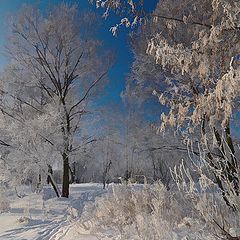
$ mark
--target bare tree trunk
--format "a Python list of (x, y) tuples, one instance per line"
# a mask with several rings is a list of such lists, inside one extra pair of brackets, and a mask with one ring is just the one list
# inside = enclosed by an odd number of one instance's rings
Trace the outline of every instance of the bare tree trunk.
[(237, 159), (235, 155), (235, 151), (234, 147), (230, 130), (230, 126), (229, 121), (228, 123), (225, 130), (226, 134), (226, 141), (228, 146), (230, 150), (231, 159), (231, 163), (229, 160), (228, 165), (228, 166), (230, 174), (230, 181), (232, 181), (233, 182), (235, 191), (238, 196), (239, 194), (239, 179), (237, 174), (238, 170), (238, 164)]
[(69, 170), (70, 176), (69, 183), (71, 184), (75, 182), (75, 178), (74, 169), (72, 169), (69, 165)]
[(64, 197), (68, 198), (69, 196), (69, 159), (67, 154), (65, 153), (63, 153), (63, 175), (62, 192), (62, 197)]
[(50, 173), (48, 173), (48, 175), (50, 179), (50, 181), (49, 181), (51, 184), (58, 198), (59, 196), (60, 198), (60, 191), (56, 183), (53, 178), (52, 174)]
[(107, 162), (103, 173), (103, 189), (105, 189), (107, 180), (107, 176), (111, 167), (112, 161), (111, 163), (111, 159), (108, 163)]
[(70, 181), (69, 179), (70, 184), (77, 182), (76, 181), (76, 162), (72, 162), (74, 163), (70, 166), (69, 164)]

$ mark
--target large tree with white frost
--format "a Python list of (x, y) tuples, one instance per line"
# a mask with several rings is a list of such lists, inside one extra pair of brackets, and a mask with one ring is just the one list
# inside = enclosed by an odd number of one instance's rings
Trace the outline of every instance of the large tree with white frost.
[[(200, 133), (200, 146), (204, 149), (205, 157), (212, 168), (216, 170), (214, 175), (220, 188), (225, 192), (222, 179), (233, 183), (237, 193), (239, 187), (237, 186), (239, 181), (238, 163), (230, 130), (231, 119), (238, 106), (240, 71), (238, 62), (240, 42), (239, 39), (240, 34), (239, 30), (240, 22), (240, 6), (238, 1), (210, 1), (200, 2), (182, 1), (178, 2), (166, 0), (159, 2), (153, 16), (152, 28), (154, 33), (148, 43), (147, 54), (153, 57), (156, 64), (160, 65), (165, 85), (163, 88), (156, 88), (154, 92), (159, 98), (161, 104), (168, 107), (168, 113), (163, 113), (161, 117), (162, 121), (161, 130), (168, 126), (174, 127), (177, 131), (182, 132), (190, 136), (196, 131)], [(213, 150), (216, 146), (219, 150), (217, 156)]]
[[(231, 132), (231, 125), (234, 114), (238, 111), (240, 91), (239, 85), (240, 77), (239, 55), (240, 41), (240, 3), (236, 0), (207, 0), (201, 1), (183, 0), (179, 1), (171, 0), (160, 0), (154, 12), (148, 15), (144, 13), (142, 6), (143, 1), (124, 1), (121, 5), (120, 1), (98, 1), (99, 6), (106, 8), (106, 13), (112, 10), (125, 15), (118, 27), (122, 24), (128, 27), (136, 23), (143, 23), (132, 43), (135, 51), (135, 61), (133, 67), (133, 82), (129, 84), (128, 90), (130, 95), (133, 91), (143, 90), (147, 86), (148, 90), (152, 89), (154, 94), (158, 97), (161, 104), (166, 107), (161, 117), (162, 122), (159, 130), (164, 131), (166, 127), (172, 127), (188, 138), (198, 135), (198, 147), (202, 150), (210, 168), (214, 173), (217, 183), (225, 195), (223, 183), (228, 181), (233, 184), (235, 193), (238, 194), (239, 182), (239, 161), (236, 156), (236, 152)], [(113, 27), (114, 34), (117, 28)], [(141, 21), (143, 16), (146, 21)], [(141, 91), (139, 95), (143, 95)]]
[[(24, 130), (31, 129), (31, 133), (46, 144), (61, 156), (63, 165), (63, 176), (62, 197), (69, 197), (69, 165), (71, 156), (81, 149), (81, 146), (92, 141), (89, 138), (81, 139), (81, 122), (83, 117), (87, 112), (87, 107), (91, 97), (93, 97), (94, 89), (101, 90), (102, 82), (106, 77), (109, 66), (106, 55), (103, 65), (98, 53), (98, 49), (101, 45), (99, 41), (89, 38), (87, 34), (86, 28), (93, 19), (90, 15), (80, 16), (77, 7), (64, 4), (60, 5), (43, 14), (34, 7), (28, 6), (24, 7), (12, 20), (11, 25), (11, 33), (8, 44), (8, 50), (11, 61), (7, 71), (9, 76), (3, 78), (4, 82), (2, 83), (4, 87), (2, 94), (6, 100), (2, 102), (1, 110), (3, 118), (11, 119), (15, 125), (19, 124), (18, 129), (25, 126)], [(36, 143), (36, 137), (33, 141), (26, 141), (30, 144), (24, 146), (28, 149), (31, 148), (35, 149)], [(25, 139), (29, 133), (26, 131)], [(20, 144), (23, 149), (24, 142)], [(26, 126), (26, 120), (30, 121)], [(42, 143), (39, 140), (38, 145)], [(19, 133), (15, 132), (15, 136)]]

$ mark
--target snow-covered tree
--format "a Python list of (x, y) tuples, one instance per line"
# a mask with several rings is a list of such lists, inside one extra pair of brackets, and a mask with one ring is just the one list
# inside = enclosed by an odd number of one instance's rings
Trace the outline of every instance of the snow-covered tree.
[[(61, 4), (43, 15), (39, 10), (29, 6), (24, 7), (12, 20), (11, 27), (11, 34), (9, 39), (8, 48), (9, 55), (11, 62), (8, 68), (10, 74), (9, 83), (7, 75), (4, 79), (3, 85), (8, 85), (7, 90), (3, 93), (8, 95), (7, 99), (12, 105), (11, 112), (5, 111), (5, 106), (2, 107), (2, 113), (4, 117), (11, 118), (16, 125), (23, 112), (26, 118), (20, 119), (26, 127), (25, 132), (22, 127), (23, 134), (29, 136), (27, 130), (31, 129), (33, 135), (36, 136), (58, 152), (58, 158), (61, 156), (63, 164), (63, 176), (62, 197), (69, 197), (69, 166), (71, 155), (75, 154), (81, 147), (86, 138), (81, 138), (81, 130), (80, 125), (83, 117), (87, 112), (87, 107), (91, 97), (92, 100), (95, 87), (99, 93), (102, 88), (102, 80), (105, 79), (110, 65), (107, 61), (108, 57), (104, 56), (104, 66), (98, 53), (98, 49), (102, 44), (98, 41), (87, 37), (84, 22), (87, 18), (79, 16), (77, 6), (73, 6)], [(21, 146), (34, 149), (22, 142)], [(15, 133), (17, 138), (21, 134), (17, 130)], [(13, 101), (9, 100), (12, 97), (17, 104), (13, 104)], [(88, 25), (91, 20), (91, 16), (87, 15), (89, 20)], [(40, 153), (45, 153), (45, 150), (41, 150)], [(27, 118), (30, 122), (25, 122)], [(39, 142), (39, 146), (44, 147)], [(9, 84), (11, 80), (13, 84)], [(24, 108), (28, 108), (27, 112)]]
[[(18, 78), (12, 69), (13, 66), (11, 66), (5, 70), (1, 77), (1, 103), (0, 105), (1, 113), (0, 117), (1, 121), (0, 132), (1, 130), (1, 161), (3, 162), (1, 170), (5, 176), (4, 181), (11, 185), (16, 186), (25, 183), (30, 183), (36, 186), (39, 184), (39, 175), (43, 175), (40, 177), (43, 181), (47, 173), (47, 164), (52, 165), (61, 155), (56, 145), (55, 147), (52, 141), (54, 135), (56, 138), (56, 129), (59, 124), (58, 120), (60, 115), (53, 104), (42, 97), (32, 86), (19, 81), (19, 79), (26, 80), (23, 78)], [(28, 74), (23, 75), (28, 79), (32, 79)]]
[[(239, 84), (240, 75), (239, 56), (239, 48), (240, 8), (239, 1), (212, 0), (196, 1), (184, 0), (180, 1), (168, 0), (159, 1), (154, 13), (148, 15), (144, 14), (146, 20), (132, 39), (132, 43), (135, 54), (135, 60), (133, 66), (133, 76), (128, 82), (127, 91), (131, 96), (146, 97), (153, 89), (153, 94), (157, 96), (164, 110), (161, 117), (162, 122), (159, 130), (164, 132), (166, 127), (171, 127), (191, 140), (196, 147), (200, 147), (206, 155), (206, 159), (214, 170), (216, 181), (223, 192), (225, 192), (221, 184), (219, 172), (235, 185), (237, 193), (239, 178), (239, 163), (236, 156), (236, 152), (231, 132), (231, 125), (233, 116), (238, 110), (239, 95), (240, 91)], [(101, 4), (101, 6), (114, 11), (118, 14), (124, 11), (126, 18), (135, 14), (138, 18), (138, 13), (134, 10), (140, 1), (136, 1), (133, 8), (130, 7), (132, 0), (127, 4), (122, 4), (118, 1), (106, 1), (110, 4)]]
[[(156, 63), (160, 65), (164, 75), (165, 88), (160, 89), (156, 88), (153, 94), (157, 95), (161, 104), (168, 107), (169, 111), (167, 114), (163, 113), (161, 117), (162, 121), (161, 130), (168, 126), (174, 127), (178, 131), (191, 134), (197, 131), (200, 133), (201, 139), (200, 145), (202, 145), (213, 168), (221, 172), (231, 182), (236, 186), (236, 192), (239, 179), (238, 172), (238, 161), (235, 155), (235, 151), (230, 129), (230, 125), (234, 110), (237, 110), (239, 94), (240, 67), (238, 62), (240, 41), (239, 42), (240, 6), (238, 1), (209, 1), (199, 2), (189, 5), (189, 1), (174, 2), (166, 0), (159, 3), (153, 15), (153, 26), (156, 30), (154, 36), (150, 39), (146, 53), (153, 57)], [(213, 148), (217, 147), (219, 150), (219, 156), (215, 158)], [(219, 176), (215, 175), (216, 180), (221, 188), (224, 192)]]
[[(239, 76), (238, 56), (239, 52), (239, 1), (233, 1), (228, 2), (222, 1), (214, 1), (196, 2), (190, 6), (188, 0), (177, 3), (167, 0), (159, 3), (153, 15), (153, 26), (157, 31), (148, 44), (147, 53), (154, 57), (156, 63), (160, 65), (165, 75), (166, 89), (156, 89), (155, 93), (163, 105), (170, 106), (170, 110), (167, 116), (162, 116), (163, 123), (161, 128), (169, 124), (179, 129), (187, 127), (190, 132), (196, 126), (207, 124), (211, 127), (215, 127), (219, 124), (224, 128), (228, 126), (236, 100), (239, 95), (239, 90), (238, 86)], [(169, 8), (174, 6), (174, 10)]]
[(144, 7), (144, 0), (137, 1), (129, 0), (125, 0), (121, 1), (117, 0), (88, 0), (91, 4), (95, 4), (96, 8), (100, 8), (104, 10), (102, 14), (104, 18), (107, 18), (111, 12), (113, 12), (120, 16), (121, 16), (120, 22), (110, 28), (111, 33), (112, 32), (113, 36), (116, 36), (117, 34), (118, 29), (122, 26), (129, 28), (130, 27), (135, 27), (143, 23), (145, 14)]

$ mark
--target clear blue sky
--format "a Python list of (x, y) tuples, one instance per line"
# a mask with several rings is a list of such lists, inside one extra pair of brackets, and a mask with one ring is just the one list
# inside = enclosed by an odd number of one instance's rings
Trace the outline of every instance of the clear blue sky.
[[(128, 36), (128, 30), (122, 28), (119, 32), (117, 37), (113, 37), (110, 31), (109, 32), (110, 27), (114, 25), (119, 22), (119, 18), (115, 16), (111, 16), (106, 20), (102, 19), (102, 23), (98, 32), (98, 36), (105, 44), (105, 46), (110, 46), (111, 49), (113, 49), (116, 55), (116, 62), (110, 71), (109, 74), (110, 81), (101, 99), (102, 104), (106, 104), (109, 102), (115, 102), (119, 104), (121, 101), (120, 94), (124, 89), (125, 82), (125, 78), (130, 69), (132, 60), (132, 54), (127, 40)], [(6, 21), (8, 15), (12, 15), (24, 4), (39, 4), (39, 6), (42, 10), (51, 4), (51, 5), (59, 3), (63, 1), (57, 0), (0, 0), (0, 42), (0, 69), (2, 69), (6, 63), (6, 59), (4, 56), (4, 46), (6, 39), (8, 29)], [(95, 11), (101, 15), (101, 11), (98, 10), (93, 6), (88, 3), (88, 0), (66, 0), (63, 2), (72, 3), (77, 3), (80, 8), (89, 9)], [(155, 7), (157, 0), (147, 0), (145, 4), (145, 9), (148, 11), (152, 11)]]

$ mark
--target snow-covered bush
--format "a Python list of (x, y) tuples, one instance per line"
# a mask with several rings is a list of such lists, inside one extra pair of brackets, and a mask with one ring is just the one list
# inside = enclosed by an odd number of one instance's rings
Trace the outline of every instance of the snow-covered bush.
[(233, 180), (231, 183), (219, 169), (211, 169), (223, 184), (220, 190), (217, 183), (203, 171), (202, 166), (195, 166), (195, 171), (197, 171), (199, 175), (199, 179), (197, 182), (193, 180), (190, 170), (185, 167), (183, 163), (179, 166), (174, 168), (172, 174), (179, 191), (182, 195), (184, 199), (191, 208), (191, 212), (195, 214), (197, 218), (202, 220), (211, 232), (219, 239), (240, 240), (240, 233), (238, 232), (240, 228), (240, 204), (239, 187), (235, 186)]
[[(141, 187), (128, 185), (113, 185), (112, 192), (107, 194), (103, 197), (98, 199), (94, 204), (88, 206), (82, 218), (82, 226), (91, 226), (91, 230), (96, 234), (100, 232), (103, 234), (107, 233), (112, 235), (116, 233), (113, 239), (129, 239), (150, 240), (199, 239), (215, 239), (204, 219), (199, 217), (193, 210), (192, 202), (188, 202), (176, 192), (167, 191), (165, 187), (159, 182), (152, 185), (145, 185)], [(91, 217), (86, 217), (86, 214), (90, 215)]]

